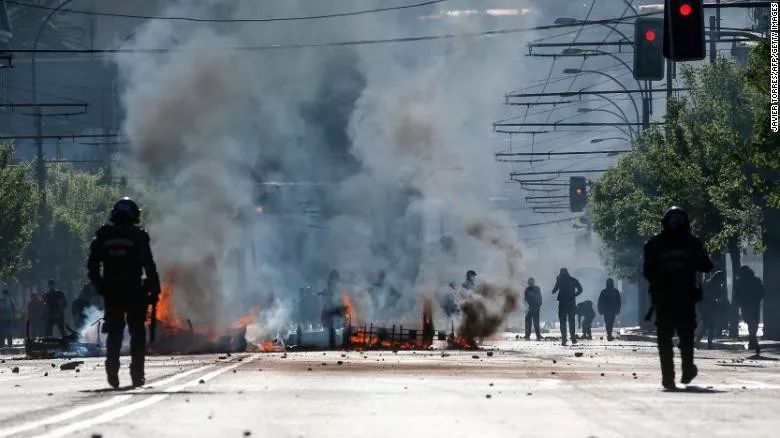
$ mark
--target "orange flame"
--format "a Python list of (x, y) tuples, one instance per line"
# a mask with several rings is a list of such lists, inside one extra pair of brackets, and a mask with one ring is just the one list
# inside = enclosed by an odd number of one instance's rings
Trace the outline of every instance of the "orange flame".
[(161, 285), (161, 291), (156, 308), (156, 319), (164, 326), (174, 329), (183, 330), (187, 329), (187, 324), (176, 315), (173, 298), (174, 284), (172, 280), (177, 276), (171, 275), (169, 280), (165, 282)]
[(354, 307), (351, 300), (346, 293), (342, 294), (342, 298), (344, 309), (344, 317), (347, 324), (351, 323), (354, 319), (355, 315)]
[(247, 326), (256, 322), (257, 318), (258, 308), (254, 307), (249, 310), (249, 312), (243, 316), (239, 318), (231, 324), (231, 328), (238, 330), (246, 328)]

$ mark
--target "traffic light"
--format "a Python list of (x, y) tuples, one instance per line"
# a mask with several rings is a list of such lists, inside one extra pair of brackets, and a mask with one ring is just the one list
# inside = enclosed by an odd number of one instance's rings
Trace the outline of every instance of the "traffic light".
[(703, 0), (665, 0), (665, 10), (663, 44), (663, 52), (665, 57), (674, 61), (685, 61), (700, 60), (705, 58), (705, 34), (704, 23)]
[(587, 183), (585, 177), (575, 176), (570, 178), (570, 208), (572, 212), (583, 212), (587, 204)]
[(635, 80), (663, 80), (665, 71), (664, 73), (665, 62), (662, 51), (663, 33), (663, 19), (659, 18), (638, 18), (635, 23), (634, 43), (635, 42), (633, 71)]

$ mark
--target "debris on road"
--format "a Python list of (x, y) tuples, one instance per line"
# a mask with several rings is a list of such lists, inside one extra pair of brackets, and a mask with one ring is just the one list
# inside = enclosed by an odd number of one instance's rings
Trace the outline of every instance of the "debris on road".
[(68, 362), (60, 366), (60, 370), (72, 370), (77, 369), (78, 366), (84, 364), (84, 361), (71, 361), (73, 362)]
[(19, 373), (19, 369), (18, 367), (14, 367), (12, 370), (12, 373), (18, 374)]
[(585, 354), (582, 352), (576, 352), (574, 353), (575, 357), (581, 357)]

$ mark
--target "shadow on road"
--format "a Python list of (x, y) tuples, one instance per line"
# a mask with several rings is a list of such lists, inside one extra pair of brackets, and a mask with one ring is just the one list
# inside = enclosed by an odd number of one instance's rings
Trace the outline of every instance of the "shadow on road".
[(675, 389), (664, 389), (663, 392), (685, 393), (702, 394), (716, 394), (728, 392), (715, 389), (711, 387), (703, 387), (695, 385), (688, 385), (683, 387), (678, 387)]
[(745, 359), (750, 360), (770, 361), (780, 361), (780, 359), (771, 357), (763, 356), (762, 356), (758, 354), (756, 355), (750, 356)]

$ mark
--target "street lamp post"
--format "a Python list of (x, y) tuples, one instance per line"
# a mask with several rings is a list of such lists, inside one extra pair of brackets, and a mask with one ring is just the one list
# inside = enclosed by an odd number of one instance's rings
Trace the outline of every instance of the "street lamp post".
[(595, 70), (584, 70), (578, 69), (568, 68), (563, 71), (564, 74), (578, 74), (585, 73), (596, 74), (604, 76), (610, 79), (616, 83), (624, 90), (631, 100), (632, 103), (635, 110), (637, 123), (641, 123), (640, 114), (635, 100), (627, 88), (618, 80), (613, 76), (603, 72)]

